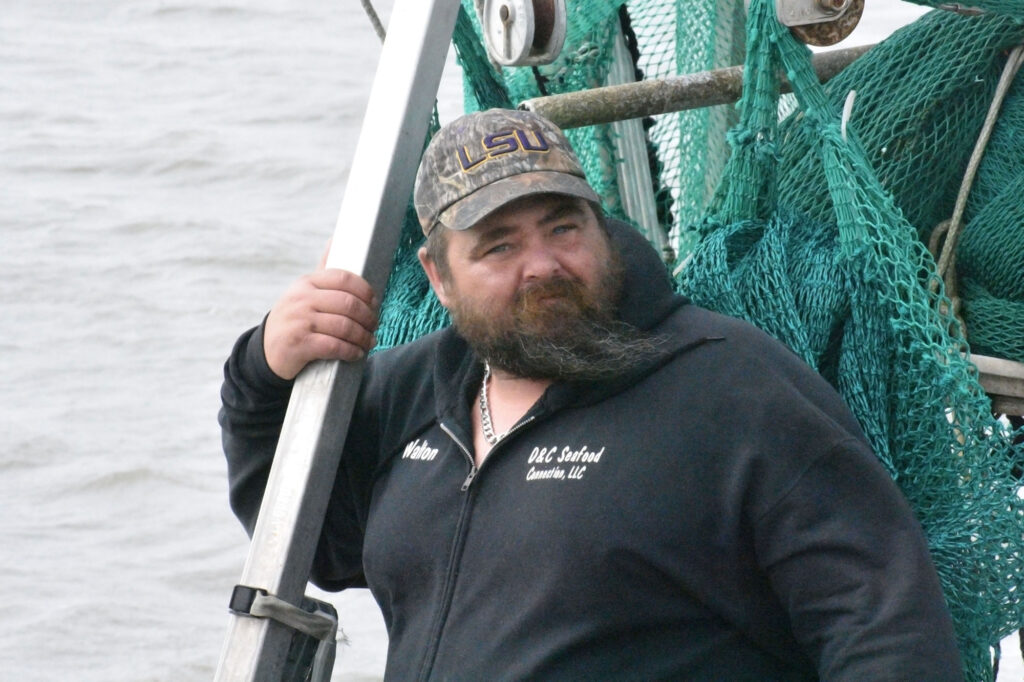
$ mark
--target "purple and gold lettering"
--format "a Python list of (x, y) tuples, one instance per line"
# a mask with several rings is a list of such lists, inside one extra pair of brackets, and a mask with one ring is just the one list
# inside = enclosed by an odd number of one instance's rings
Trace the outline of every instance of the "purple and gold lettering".
[(483, 141), (484, 148), (488, 150), (488, 156), (492, 158), (501, 155), (517, 151), (519, 148), (516, 138), (515, 131), (508, 130), (487, 135)]
[(527, 151), (542, 152), (548, 151), (549, 145), (539, 130), (532, 131), (536, 139), (536, 143), (531, 143), (526, 131), (517, 128), (516, 136), (523, 149)]
[(459, 148), (458, 153), (459, 162), (464, 172), (470, 170), (481, 163), (488, 159), (487, 155), (482, 156), (476, 160), (469, 159), (469, 154), (465, 146)]
[[(457, 151), (457, 156), (463, 172), (468, 172), (486, 161), (503, 155), (521, 150), (526, 152), (541, 153), (549, 151), (549, 144), (539, 130), (528, 131), (521, 129), (512, 129), (489, 134), (480, 141), (485, 154), (476, 159), (471, 158), (470, 153), (466, 146), (460, 147)], [(532, 132), (533, 138), (529, 137)]]

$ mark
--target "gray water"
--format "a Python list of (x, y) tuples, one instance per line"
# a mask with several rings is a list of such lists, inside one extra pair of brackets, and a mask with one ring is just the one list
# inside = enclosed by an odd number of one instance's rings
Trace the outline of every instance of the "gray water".
[[(257, 322), (290, 280), (314, 266), (334, 226), (380, 46), (357, 0), (0, 0), (0, 404), (0, 680), (170, 681), (211, 679), (227, 626), (226, 601), (244, 563), (248, 540), (227, 507), (225, 473), (215, 418), (222, 363), (239, 331)], [(379, 679), (387, 643), (380, 617), (364, 590), (335, 597), (351, 645), (341, 651), (335, 679)], [(917, 8), (890, 1), (857, 30), (866, 43)], [(443, 119), (458, 110), (458, 75), (447, 75), (442, 92)], [(385, 21), (392, 2), (377, 1)]]

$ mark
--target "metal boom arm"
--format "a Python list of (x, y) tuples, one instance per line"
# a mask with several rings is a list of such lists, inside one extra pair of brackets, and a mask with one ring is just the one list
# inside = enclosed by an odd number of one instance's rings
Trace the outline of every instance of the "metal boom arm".
[[(459, 0), (397, 0), (371, 93), (326, 265), (359, 273), (379, 292), (383, 290), (407, 206), (459, 7)], [(260, 589), (296, 605), (304, 594), (314, 553), (361, 377), (362, 363), (320, 362), (312, 363), (297, 378), (281, 432), (271, 472), (240, 584)], [(220, 681), (279, 680), (292, 631), (271, 619), (233, 614), (215, 678)]]

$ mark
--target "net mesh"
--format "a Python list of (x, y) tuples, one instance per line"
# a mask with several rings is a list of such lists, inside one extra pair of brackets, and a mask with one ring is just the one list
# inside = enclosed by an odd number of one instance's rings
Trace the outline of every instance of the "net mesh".
[(973, 185), (965, 214), (967, 221), (957, 246), (957, 260), (963, 319), (975, 352), (1024, 362), (1024, 228), (1024, 168), (1021, 162), (1024, 156), (1024, 86), (1018, 77), (1008, 92)]
[[(991, 679), (989, 647), (1021, 624), (1022, 505), (1015, 470), (1024, 449), (1014, 443), (1014, 433), (995, 417), (965, 352), (967, 345), (922, 238), (951, 213), (966, 163), (991, 98), (1005, 48), (1022, 38), (1016, 21), (995, 15), (970, 18), (935, 12), (892, 37), (822, 89), (809, 71), (809, 57), (755, 0), (751, 18), (762, 30), (751, 30), (741, 124), (729, 134), (733, 148), (720, 189), (704, 220), (695, 227), (702, 236), (679, 276), (680, 287), (699, 303), (752, 321), (786, 343), (834, 384), (858, 418), (878, 454), (911, 503), (924, 526), (954, 619), (969, 679)], [(799, 102), (798, 110), (778, 124), (776, 74), (781, 67), (794, 85)], [(857, 93), (845, 140), (839, 114), (850, 89)]]
[[(772, 0), (752, 0), (746, 17), (743, 0), (569, 0), (566, 48), (554, 65), (499, 69), (487, 60), (472, 0), (464, 0), (453, 40), (465, 76), (465, 110), (512, 105), (527, 98), (601, 86), (609, 73), (613, 39), (621, 32), (634, 46), (635, 69), (645, 79), (747, 63), (741, 103), (663, 115), (645, 121), (659, 215), (678, 255), (677, 286), (701, 305), (751, 321), (788, 345), (838, 389), (922, 522), (954, 619), (968, 680), (992, 680), (991, 647), (1024, 622), (1024, 604), (1021, 600), (1024, 514), (1019, 477), (1024, 458), (1021, 435), (994, 415), (970, 359), (970, 351), (1024, 361), (1024, 210), (1019, 199), (1024, 189), (1024, 87), (1017, 82), (1006, 99), (970, 195), (957, 251), (961, 321), (926, 246), (936, 226), (950, 218), (965, 170), (1009, 50), (1024, 40), (1024, 0), (974, 0), (980, 17), (933, 11), (877, 46), (823, 87), (813, 77), (809, 52), (775, 21)], [(423, 237), (410, 211), (387, 290), (378, 339), (382, 349), (446, 325), (446, 314), (433, 297), (415, 255)], [(608, 125), (567, 131), (609, 213), (624, 219), (616, 178), (616, 140)], [(780, 107), (779, 73), (793, 84), (797, 99)], [(857, 92), (845, 132), (840, 113), (850, 90)]]

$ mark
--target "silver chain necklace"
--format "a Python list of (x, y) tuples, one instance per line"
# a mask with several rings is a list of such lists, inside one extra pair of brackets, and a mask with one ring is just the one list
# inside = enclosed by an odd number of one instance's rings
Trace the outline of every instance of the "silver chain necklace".
[(480, 397), (481, 426), (484, 437), (488, 444), (493, 446), (507, 434), (506, 432), (498, 436), (494, 433), (487, 396), (488, 390), (488, 383), (491, 372), (488, 362), (485, 362), (485, 369), (481, 388)]

